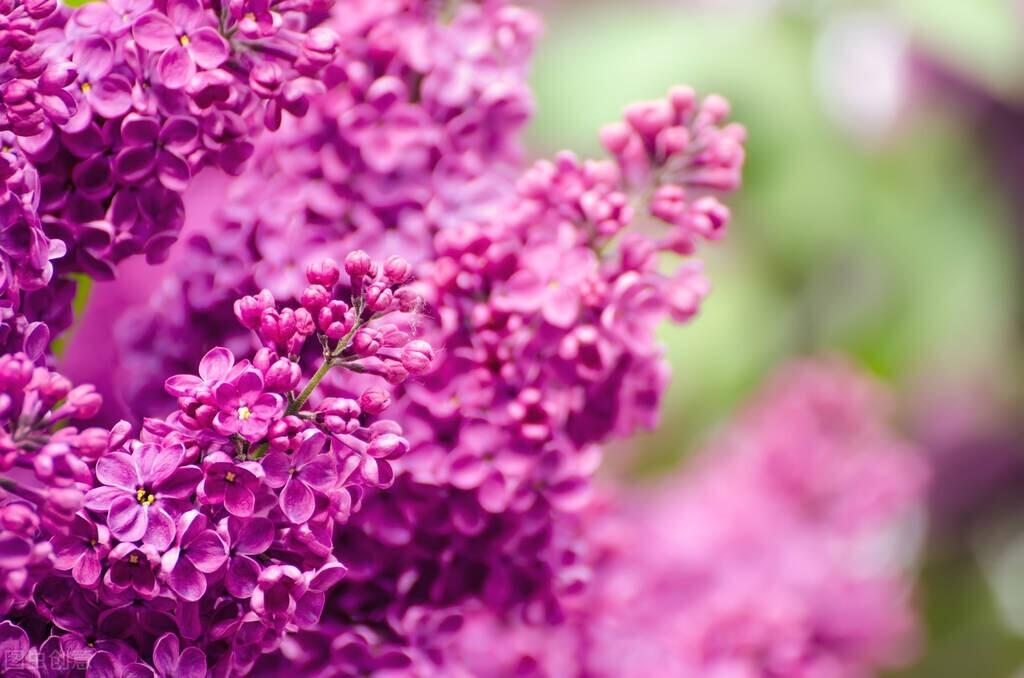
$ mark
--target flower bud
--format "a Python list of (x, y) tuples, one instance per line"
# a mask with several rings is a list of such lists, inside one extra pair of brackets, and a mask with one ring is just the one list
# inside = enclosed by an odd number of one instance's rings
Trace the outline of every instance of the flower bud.
[[(329, 288), (336, 284), (340, 277), (340, 270), (336, 261), (330, 258), (326, 258), (308, 266), (306, 272), (307, 279), (311, 285), (318, 285)], [(348, 260), (346, 260), (346, 271), (347, 269)]]
[(367, 253), (361, 250), (357, 250), (347, 254), (344, 264), (345, 270), (354, 281), (357, 279), (367, 275), (370, 271), (372, 267), (372, 261)]
[(396, 255), (388, 258), (384, 264), (384, 275), (391, 283), (398, 284), (405, 282), (409, 277), (411, 273), (411, 265), (402, 257)]
[(373, 355), (377, 353), (381, 346), (381, 333), (376, 329), (364, 327), (356, 332), (352, 340), (352, 346), (356, 353), (364, 357)]
[(413, 340), (406, 345), (403, 349), (401, 357), (402, 366), (411, 374), (417, 375), (422, 374), (429, 370), (434, 356), (433, 350), (428, 342), (421, 340)]
[(390, 433), (386, 433), (371, 440), (366, 453), (375, 458), (395, 458), (403, 455), (409, 450), (409, 444), (403, 437)]
[(380, 414), (390, 406), (391, 402), (390, 394), (382, 389), (375, 387), (370, 387), (361, 394), (358, 402), (363, 411), (372, 415)]

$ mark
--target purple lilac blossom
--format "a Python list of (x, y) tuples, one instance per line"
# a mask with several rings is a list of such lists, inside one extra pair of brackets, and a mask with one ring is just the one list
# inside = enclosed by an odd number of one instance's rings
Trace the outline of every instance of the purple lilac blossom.
[(319, 23), (328, 15), (331, 2), (316, 0), (294, 3), (233, 2), (229, 6), (196, 0), (129, 0), (56, 11), (55, 3), (7, 0), (0, 7), (0, 178), (0, 215), (4, 216), (3, 263), (8, 272), (0, 282), (14, 321), (6, 324), (17, 351), (49, 343), (32, 322), (45, 322), (54, 337), (70, 323), (63, 317), (52, 323), (43, 304), (19, 298), (57, 278), (71, 294), (46, 300), (70, 307), (75, 272), (103, 280), (114, 276), (114, 266), (126, 257), (143, 252), (150, 263), (164, 260), (184, 220), (183, 192), (202, 169), (213, 166), (236, 175), (252, 153), (256, 136), (264, 128), (277, 129), (283, 114), (304, 115), (311, 96), (322, 90), (320, 77), (337, 53), (337, 36)]
[[(581, 161), (568, 153), (523, 169), (517, 136), (530, 109), (522, 74), (536, 24), (532, 16), (502, 2), (459, 6), (448, 24), (405, 3), (378, 5), (352, 2), (332, 21), (342, 38), (340, 60), (326, 72), (327, 94), (314, 100), (312, 112), (260, 146), (248, 170), (232, 184), (217, 227), (194, 235), (177, 271), (148, 308), (134, 311), (120, 324), (128, 391), (137, 411), (160, 411), (154, 381), (174, 361), (194, 364), (210, 345), (233, 345), (241, 336), (219, 322), (238, 294), (248, 295), (244, 310), (254, 328), (265, 303), (255, 293), (263, 286), (271, 297), (316, 302), (321, 293), (299, 289), (290, 273), (318, 255), (354, 244), (374, 248), (404, 242), (429, 319), (425, 329), (444, 350), (433, 369), (398, 389), (396, 418), (410, 444), (409, 454), (384, 465), (368, 449), (357, 468), (373, 484), (353, 502), (361, 508), (332, 538), (343, 559), (363, 562), (329, 598), (322, 628), (340, 629), (327, 618), (359, 621), (370, 633), (396, 639), (391, 648), (409, 658), (417, 643), (398, 620), (423, 609), (456, 614), (465, 602), (483, 599), (495, 610), (519, 609), (535, 620), (561, 618), (560, 595), (580, 586), (578, 544), (557, 534), (553, 516), (573, 513), (586, 504), (603, 442), (654, 426), (669, 373), (653, 331), (662, 320), (689, 321), (709, 289), (697, 260), (689, 259), (666, 276), (659, 255), (692, 255), (700, 242), (721, 239), (730, 214), (719, 200), (739, 185), (744, 129), (726, 122), (728, 107), (719, 96), (700, 101), (687, 88), (676, 88), (664, 99), (634, 106), (601, 136), (613, 161)], [(340, 422), (351, 421), (345, 406), (367, 388), (324, 381)], [(452, 76), (445, 62), (433, 59), (449, 46), (462, 60), (463, 94), (434, 86)], [(373, 355), (404, 330), (357, 331), (352, 346)], [(391, 382), (421, 369), (416, 347), (406, 347), (404, 361), (373, 371)], [(345, 308), (320, 308), (311, 314), (325, 332), (344, 332)], [(296, 481), (291, 489), (293, 518), (306, 514), (316, 489)], [(270, 315), (265, 329), (272, 335), (297, 319)], [(290, 350), (274, 336), (276, 351)]]
[(888, 431), (877, 388), (843, 364), (808, 363), (787, 368), (693, 469), (662, 481), (658, 488), (612, 493), (590, 506), (580, 527), (591, 547), (589, 588), (567, 603), (567, 622), (557, 626), (531, 625), (483, 611), (467, 615), (461, 632), (452, 636), (449, 675), (482, 676), (723, 676), (750, 678), (768, 676), (857, 678), (901, 665), (913, 654), (917, 636), (910, 603), (909, 553), (891, 548), (914, 533), (924, 499), (927, 472), (922, 456)]
[[(338, 368), (355, 376), (379, 373), (391, 376), (430, 369), (434, 349), (415, 335), (416, 322), (401, 300), (414, 300), (417, 294), (405, 286), (409, 265), (398, 257), (380, 263), (357, 251), (346, 260), (344, 284), (340, 266), (329, 259), (310, 267), (302, 305), (278, 304), (268, 292), (236, 300), (237, 320), (252, 330), (262, 347), (240, 361), (227, 348), (212, 348), (193, 374), (172, 375), (165, 385), (179, 405), (168, 417), (146, 420), (136, 435), (126, 421), (107, 429), (70, 427), (67, 423), (94, 418), (102, 405), (92, 386), (77, 386), (22, 354), (0, 356), (0, 600), (6, 621), (0, 629), (0, 641), (10, 645), (5, 671), (44, 659), (91, 676), (245, 674), (260, 655), (274, 653), (287, 635), (316, 626), (331, 591), (348, 571), (335, 556), (331, 538), (335, 526), (358, 512), (365, 489), (386, 487), (393, 463), (409, 449), (398, 424), (381, 416), (389, 404), (374, 394), (344, 403), (325, 396), (320, 380)], [(387, 336), (386, 345), (370, 353), (353, 340), (360, 330)], [(264, 396), (273, 396), (270, 412), (261, 411)], [(338, 322), (345, 328), (340, 337), (331, 330)]]

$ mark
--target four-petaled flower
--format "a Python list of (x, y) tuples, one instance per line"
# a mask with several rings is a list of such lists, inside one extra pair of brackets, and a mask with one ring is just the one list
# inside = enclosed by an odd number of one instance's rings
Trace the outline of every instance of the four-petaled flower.
[(110, 549), (110, 534), (108, 529), (77, 513), (72, 522), (67, 534), (55, 537), (52, 540), (55, 555), (54, 566), (61, 570), (71, 570), (73, 578), (84, 587), (91, 588), (98, 584), (102, 571), (101, 559)]
[(180, 466), (185, 450), (180, 444), (162, 448), (154, 444), (139, 444), (131, 455), (121, 452), (112, 452), (101, 457), (96, 463), (96, 478), (103, 485), (89, 491), (85, 497), (85, 505), (90, 511), (107, 511), (107, 525), (112, 535), (120, 541), (133, 542), (140, 540), (160, 550), (166, 549), (172, 542), (175, 535), (174, 515), (181, 511), (186, 498), (194, 491), (202, 476), (202, 471), (196, 466)]
[(214, 427), (223, 435), (239, 434), (250, 442), (257, 442), (265, 436), (272, 420), (280, 414), (285, 403), (279, 394), (264, 392), (264, 383), (260, 372), (254, 369), (244, 370), (234, 381), (221, 382), (214, 388), (214, 399), (219, 410), (214, 419)]
[(217, 571), (227, 559), (227, 552), (224, 543), (214, 530), (210, 529), (207, 517), (197, 511), (189, 511), (180, 518), (178, 524), (178, 533), (175, 546), (164, 554), (162, 560), (162, 569), (168, 576), (167, 582), (171, 589), (185, 601), (199, 601), (207, 590), (207, 575)]
[(262, 569), (261, 565), (252, 556), (264, 553), (270, 546), (274, 538), (273, 522), (263, 517), (255, 517), (245, 520), (230, 516), (219, 524), (218, 531), (228, 546), (228, 565), (225, 580), (225, 586), (230, 594), (238, 598), (249, 598), (255, 588)]
[(263, 464), (267, 485), (275, 489), (283, 487), (279, 502), (281, 510), (292, 523), (305, 523), (315, 512), (315, 490), (325, 494), (336, 486), (338, 479), (337, 465), (333, 455), (320, 453), (326, 441), (326, 437), (316, 430), (304, 439), (296, 452), (290, 455), (283, 452), (273, 452), (264, 457)]
[(155, 10), (145, 13), (136, 20), (133, 26), (133, 37), (142, 48), (154, 52), (159, 52), (158, 71), (162, 84), (171, 89), (180, 89), (186, 86), (200, 68), (206, 70), (216, 69), (226, 61), (229, 54), (229, 45), (214, 26), (214, 18), (201, 7), (197, 0), (168, 0), (166, 14)]

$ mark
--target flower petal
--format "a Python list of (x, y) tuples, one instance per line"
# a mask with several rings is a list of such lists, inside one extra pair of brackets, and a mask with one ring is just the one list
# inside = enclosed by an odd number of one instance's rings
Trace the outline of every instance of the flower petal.
[(120, 541), (129, 542), (137, 541), (145, 535), (148, 527), (149, 520), (146, 509), (136, 501), (134, 497), (123, 495), (112, 502), (109, 509), (107, 523), (112, 535)]
[(302, 481), (292, 477), (286, 484), (280, 499), (280, 505), (284, 513), (292, 523), (299, 524), (306, 522), (313, 515), (315, 508), (315, 500), (312, 490)]
[(128, 491), (133, 493), (142, 484), (142, 480), (138, 472), (133, 459), (123, 452), (113, 452), (100, 457), (96, 465), (96, 478), (104, 485)]
[(190, 33), (190, 50), (192, 57), (201, 68), (208, 70), (218, 68), (227, 60), (229, 53), (229, 46), (223, 37), (212, 27), (204, 27)]
[(186, 550), (187, 556), (198, 570), (205, 573), (215, 572), (225, 561), (227, 557), (226, 547), (220, 537), (213, 530), (207, 530), (188, 543)]
[(143, 481), (154, 489), (172, 475), (179, 466), (184, 455), (184, 448), (181, 444), (162, 447), (155, 444), (148, 443), (140, 446), (132, 455)]
[(163, 676), (171, 676), (176, 674), (178, 659), (180, 652), (180, 642), (176, 634), (168, 632), (164, 634), (156, 641), (153, 651), (153, 664), (157, 671)]
[(187, 601), (199, 601), (207, 589), (206, 578), (191, 562), (188, 558), (179, 557), (170, 572), (168, 579), (168, 583), (172, 590)]
[(236, 598), (247, 598), (251, 595), (256, 586), (261, 569), (258, 563), (249, 557), (242, 554), (231, 559), (225, 578), (225, 585), (229, 593)]
[(161, 509), (155, 509), (151, 508), (147, 511), (148, 515), (148, 525), (142, 540), (159, 551), (162, 551), (168, 548), (174, 540), (175, 532), (175, 528), (174, 521), (167, 512)]
[(179, 89), (184, 88), (196, 73), (196, 65), (187, 49), (181, 46), (175, 46), (163, 52), (158, 61), (157, 67), (160, 79), (163, 85), (170, 89)]
[(132, 28), (132, 34), (138, 45), (147, 50), (154, 51), (160, 51), (169, 49), (178, 45), (177, 32), (174, 25), (169, 18), (157, 11), (151, 11), (145, 13), (136, 20)]
[[(223, 379), (234, 365), (234, 357), (231, 351), (224, 347), (215, 347), (206, 353), (199, 364), (199, 375), (205, 383)], [(169, 120), (165, 125), (164, 131), (172, 124)], [(178, 134), (173, 134), (172, 137), (177, 138)]]

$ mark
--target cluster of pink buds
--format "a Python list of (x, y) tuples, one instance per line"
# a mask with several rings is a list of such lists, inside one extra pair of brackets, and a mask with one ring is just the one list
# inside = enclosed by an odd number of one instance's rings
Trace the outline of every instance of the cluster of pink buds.
[(724, 124), (730, 113), (728, 101), (714, 94), (698, 102), (694, 91), (687, 87), (676, 87), (663, 99), (633, 104), (625, 111), (624, 120), (607, 126), (602, 130), (602, 143), (614, 156), (628, 184), (649, 186), (654, 190), (649, 207), (652, 215), (676, 228), (663, 244), (664, 248), (687, 254), (693, 253), (695, 237), (716, 240), (722, 237), (731, 213), (718, 197), (736, 190), (740, 185), (746, 135), (744, 127), (736, 123)]

